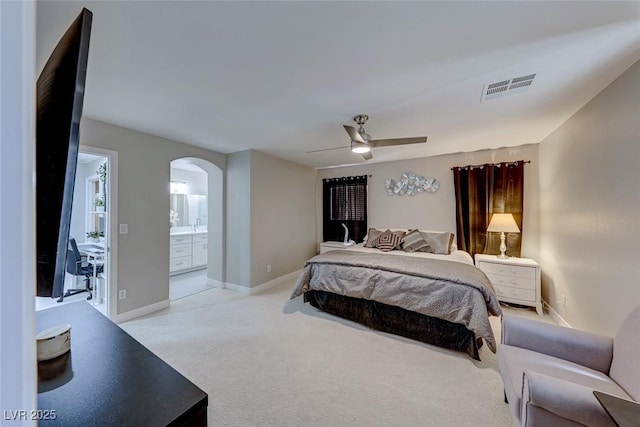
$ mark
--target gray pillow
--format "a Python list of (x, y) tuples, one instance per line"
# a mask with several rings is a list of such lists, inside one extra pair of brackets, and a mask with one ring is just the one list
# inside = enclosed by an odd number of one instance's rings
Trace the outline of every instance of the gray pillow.
[(430, 247), (428, 243), (424, 239), (421, 234), (418, 230), (412, 230), (407, 234), (403, 237), (401, 246), (405, 252), (428, 251)]
[(449, 232), (427, 232), (421, 231), (420, 233), (423, 238), (429, 245), (429, 250), (425, 250), (423, 249), (418, 251), (428, 252), (438, 254), (447, 254), (447, 255), (451, 253), (451, 248), (454, 238), (454, 234)]
[(364, 247), (371, 248), (375, 247), (374, 242), (383, 232), (383, 230), (378, 230), (374, 228), (368, 228), (367, 239), (364, 246)]

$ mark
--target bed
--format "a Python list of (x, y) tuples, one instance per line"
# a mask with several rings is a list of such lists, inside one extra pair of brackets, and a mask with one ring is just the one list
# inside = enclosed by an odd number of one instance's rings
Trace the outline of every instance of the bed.
[(365, 325), (375, 329), (466, 353), (474, 359), (479, 360), (479, 349), (484, 341), (492, 352), (496, 352), (496, 344), (489, 320), (489, 315), (499, 316), (501, 312), (495, 293), (485, 274), (474, 266), (470, 254), (453, 248), (448, 254), (437, 254), (426, 252), (406, 252), (402, 250), (382, 251), (360, 243), (341, 250), (330, 251), (308, 259), (296, 283), (290, 299), (303, 295), (304, 301), (321, 310)]

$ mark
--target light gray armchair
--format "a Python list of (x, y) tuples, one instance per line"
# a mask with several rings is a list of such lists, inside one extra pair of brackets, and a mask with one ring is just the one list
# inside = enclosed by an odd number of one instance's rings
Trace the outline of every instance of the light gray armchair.
[(592, 393), (596, 390), (633, 401), (640, 401), (640, 305), (625, 320), (614, 338), (607, 337), (527, 319), (505, 315), (502, 319), (502, 342), (498, 350), (498, 366), (504, 385), (505, 397), (509, 404), (516, 426), (616, 426)]

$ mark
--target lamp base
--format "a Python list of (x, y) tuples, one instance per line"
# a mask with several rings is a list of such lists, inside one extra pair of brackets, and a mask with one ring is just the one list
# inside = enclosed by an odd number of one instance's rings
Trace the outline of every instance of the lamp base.
[(505, 233), (503, 232), (501, 232), (501, 236), (500, 237), (501, 241), (500, 248), (501, 254), (497, 257), (501, 259), (505, 259), (509, 258), (506, 254), (506, 248), (507, 250), (506, 244), (506, 240)]

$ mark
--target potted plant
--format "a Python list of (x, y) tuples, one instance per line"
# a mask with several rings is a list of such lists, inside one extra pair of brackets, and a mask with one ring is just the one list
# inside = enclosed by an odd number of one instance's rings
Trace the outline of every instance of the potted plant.
[(94, 206), (96, 211), (99, 212), (104, 212), (105, 208), (105, 202), (103, 196), (97, 196), (94, 201)]
[(102, 162), (96, 170), (96, 174), (101, 182), (101, 186), (100, 184), (102, 195), (98, 197), (101, 199), (102, 203), (100, 204), (95, 203), (96, 211), (101, 212), (105, 211), (106, 190), (107, 168), (107, 162)]
[(88, 241), (93, 242), (98, 242), (101, 234), (99, 231), (92, 231), (86, 233), (87, 239)]
[(100, 164), (97, 170), (96, 169), (96, 173), (98, 176), (104, 187), (105, 184), (106, 186), (107, 165), (105, 161), (104, 163)]
[(174, 227), (177, 226), (179, 219), (177, 212), (170, 210), (170, 227)]

